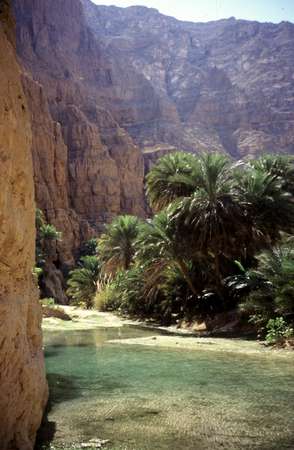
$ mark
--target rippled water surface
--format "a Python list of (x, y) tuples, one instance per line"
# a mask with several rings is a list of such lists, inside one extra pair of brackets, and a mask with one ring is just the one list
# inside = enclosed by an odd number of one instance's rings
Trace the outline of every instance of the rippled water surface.
[[(270, 354), (251, 354), (219, 351), (217, 345), (215, 350), (181, 350), (123, 344), (123, 338), (145, 337), (155, 333), (125, 326), (121, 328), (100, 328), (82, 331), (67, 330), (45, 331), (45, 344), (48, 379), (51, 391), (51, 408), (42, 434), (51, 440), (51, 449), (81, 449), (80, 444), (94, 438), (109, 439), (110, 443), (105, 448), (111, 450), (212, 450), (216, 449), (231, 450), (253, 449), (270, 450), (294, 449), (294, 424), (293, 413), (294, 401), (293, 356)], [(121, 339), (121, 343), (108, 343), (114, 339)]]

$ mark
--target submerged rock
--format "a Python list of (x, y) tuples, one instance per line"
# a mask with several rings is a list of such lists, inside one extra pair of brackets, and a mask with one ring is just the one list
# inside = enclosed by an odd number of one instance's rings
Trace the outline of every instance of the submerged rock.
[(109, 440), (95, 439), (91, 439), (90, 441), (83, 443), (80, 444), (81, 449), (82, 448), (89, 449), (101, 448), (110, 442)]

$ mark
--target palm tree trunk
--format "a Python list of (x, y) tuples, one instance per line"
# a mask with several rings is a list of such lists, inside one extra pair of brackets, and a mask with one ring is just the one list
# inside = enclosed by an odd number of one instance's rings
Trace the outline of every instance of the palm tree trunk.
[(178, 266), (188, 285), (194, 295), (198, 295), (198, 293), (196, 289), (193, 284), (192, 280), (189, 273), (189, 270), (185, 262), (181, 259), (177, 259), (177, 261), (176, 261)]

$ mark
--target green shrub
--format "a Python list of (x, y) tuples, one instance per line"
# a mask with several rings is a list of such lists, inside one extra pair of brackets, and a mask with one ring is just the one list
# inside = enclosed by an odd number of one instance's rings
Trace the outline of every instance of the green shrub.
[(121, 306), (121, 302), (120, 300), (119, 293), (116, 292), (116, 286), (114, 285), (110, 282), (109, 284), (103, 286), (96, 294), (94, 298), (94, 308), (98, 310), (99, 311), (119, 311)]
[(106, 311), (107, 309), (107, 288), (105, 288), (99, 292), (97, 292), (95, 296), (93, 302), (95, 310), (96, 309), (99, 311)]
[(41, 302), (42, 306), (55, 306), (55, 299), (53, 298), (42, 298), (44, 299), (40, 299), (40, 304)]
[(275, 317), (277, 318), (270, 319), (266, 325), (266, 334), (265, 339), (268, 344), (274, 344), (282, 340), (286, 340), (294, 335), (294, 329), (287, 324), (283, 317)]
[(67, 293), (71, 299), (71, 303), (78, 305), (84, 304), (87, 309), (93, 308), (94, 295), (95, 296), (97, 289), (97, 283), (100, 273), (100, 264), (96, 256), (86, 256), (82, 257), (77, 268), (73, 270), (69, 273), (69, 278), (67, 282), (68, 286)]
[(43, 269), (39, 267), (37, 267), (35, 266), (32, 271), (34, 279), (35, 279), (37, 283), (40, 277), (41, 277), (43, 273)]
[(61, 240), (61, 233), (51, 224), (47, 224), (43, 213), (40, 209), (36, 209), (35, 221), (36, 227), (36, 241), (35, 256), (36, 266), (33, 270), (33, 274), (40, 287), (45, 280), (45, 275), (42, 269), (48, 261), (52, 256), (56, 256), (56, 241)]
[(143, 279), (143, 270), (139, 267), (134, 267), (126, 271), (119, 272), (110, 285), (108, 293), (108, 306), (117, 309), (126, 314), (144, 316), (146, 313), (145, 303), (143, 297), (144, 282)]
[(39, 229), (39, 235), (41, 240), (60, 240), (61, 238), (61, 232), (58, 232), (53, 224), (42, 224), (40, 228)]
[(79, 257), (80, 258), (84, 256), (95, 256), (97, 253), (97, 240), (96, 238), (92, 238), (82, 243), (80, 250)]
[[(248, 271), (243, 277), (250, 291), (245, 302), (240, 304), (240, 310), (249, 316), (249, 321), (257, 327), (259, 334), (264, 334), (268, 326), (274, 326), (276, 318), (284, 318), (289, 322), (293, 322), (294, 314), (294, 251), (292, 242), (288, 240), (279, 246), (275, 247), (271, 250), (264, 251), (257, 256), (258, 265), (256, 270)], [(281, 322), (277, 321), (276, 326)]]
[(143, 276), (144, 269), (138, 266), (134, 266), (128, 270), (118, 272), (114, 278), (106, 284), (104, 288), (95, 296), (95, 304), (98, 309), (113, 311), (118, 311), (123, 314), (142, 317), (148, 317), (153, 312), (150, 300), (144, 290), (144, 274)]

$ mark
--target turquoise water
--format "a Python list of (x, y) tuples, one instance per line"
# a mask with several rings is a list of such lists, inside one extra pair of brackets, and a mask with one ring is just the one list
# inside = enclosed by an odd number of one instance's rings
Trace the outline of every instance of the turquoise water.
[[(266, 450), (294, 449), (294, 421), (293, 416), (294, 396), (293, 357), (270, 354), (254, 354), (198, 350), (178, 350), (123, 344), (123, 338), (148, 337), (152, 332), (126, 326), (121, 328), (99, 328), (95, 330), (75, 331), (45, 331), (45, 350), (48, 378), (51, 394), (48, 422), (43, 431), (50, 435), (51, 448), (71, 450), (81, 448), (80, 444), (94, 438), (109, 439), (108, 450), (212, 450), (216, 449), (229, 450), (255, 449)], [(108, 343), (113, 339), (122, 339), (121, 343)]]

